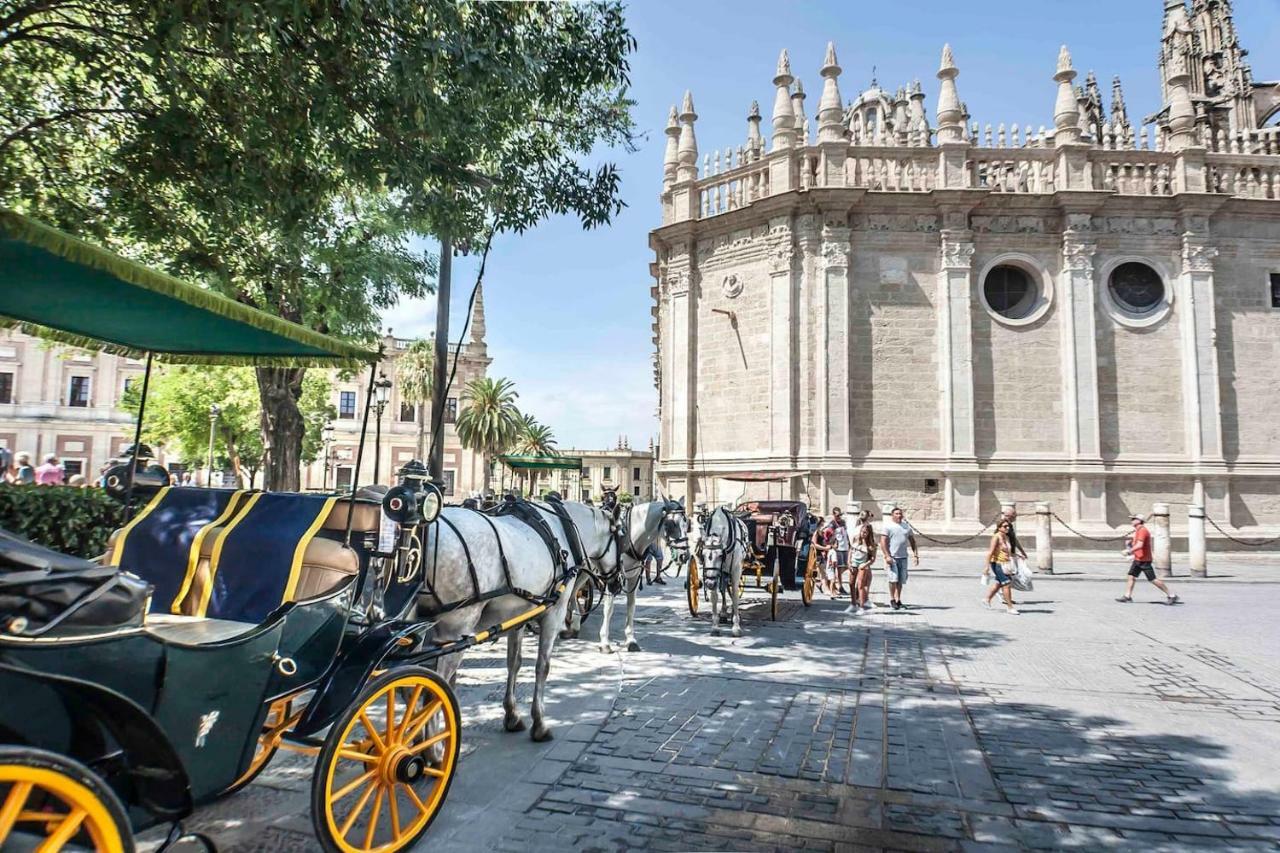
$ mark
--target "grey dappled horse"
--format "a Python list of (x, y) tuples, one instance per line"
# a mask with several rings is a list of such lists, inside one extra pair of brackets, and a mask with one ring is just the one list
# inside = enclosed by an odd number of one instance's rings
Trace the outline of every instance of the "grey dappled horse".
[(721, 611), (731, 603), (731, 635), (741, 637), (740, 610), (741, 582), (743, 567), (749, 548), (749, 532), (745, 523), (724, 506), (711, 512), (703, 524), (696, 525), (698, 539), (695, 546), (704, 587), (708, 592), (712, 609), (711, 630), (712, 636), (718, 636)]

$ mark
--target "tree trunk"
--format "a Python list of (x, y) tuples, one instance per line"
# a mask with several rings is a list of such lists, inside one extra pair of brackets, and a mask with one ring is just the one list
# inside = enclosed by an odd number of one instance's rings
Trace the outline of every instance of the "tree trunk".
[(261, 403), (262, 434), (264, 451), (263, 469), (266, 489), (273, 491), (298, 491), (300, 487), (300, 460), (305, 428), (305, 423), (299, 407), (305, 368), (258, 367), (256, 371)]
[(491, 462), (486, 454), (482, 454), (481, 457), (483, 469), (483, 494), (487, 495), (490, 491), (491, 477)]

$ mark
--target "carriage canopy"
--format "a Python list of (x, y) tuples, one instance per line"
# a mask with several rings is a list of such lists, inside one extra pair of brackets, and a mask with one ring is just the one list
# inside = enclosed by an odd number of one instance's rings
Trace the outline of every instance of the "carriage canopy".
[(0, 302), (0, 325), (26, 325), (35, 333), (82, 347), (138, 357), (151, 353), (160, 361), (266, 365), (363, 365), (377, 361), (378, 354), (327, 336), (149, 268), (19, 214), (0, 209), (0, 284), (5, 296)]

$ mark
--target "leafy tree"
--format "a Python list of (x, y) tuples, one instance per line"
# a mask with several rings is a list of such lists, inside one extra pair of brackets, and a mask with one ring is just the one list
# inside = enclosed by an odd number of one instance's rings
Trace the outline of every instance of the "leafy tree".
[(489, 492), (492, 465), (496, 457), (510, 448), (516, 436), (517, 422), (520, 416), (515, 403), (518, 396), (511, 381), (504, 378), (479, 377), (470, 381), (463, 392), (463, 407), (457, 418), (455, 426), (463, 446), (483, 455), (484, 491)]
[(426, 460), (427, 406), (431, 399), (434, 375), (434, 341), (420, 339), (412, 342), (397, 359), (395, 371), (403, 401), (415, 406), (418, 429), (416, 455), (419, 460)]
[[(190, 466), (203, 467), (207, 462), (211, 424), (210, 411), (214, 404), (220, 408), (214, 432), (215, 464), (230, 466), (239, 482), (252, 486), (263, 460), (260, 424), (260, 400), (253, 369), (245, 367), (219, 368), (183, 365), (158, 368), (152, 375), (143, 427), (144, 441), (161, 446)], [(305, 378), (301, 409), (306, 431), (301, 457), (304, 462), (314, 461), (321, 445), (323, 424), (336, 415), (329, 403), (329, 384), (324, 374), (314, 373)], [(137, 416), (141, 385), (134, 382), (123, 398), (122, 407)]]
[[(551, 428), (538, 422), (532, 415), (521, 413), (517, 421), (513, 449), (515, 453), (531, 456), (550, 456), (559, 455)], [(536, 472), (531, 469), (527, 472), (528, 484), (526, 494), (533, 495), (536, 481)]]
[[(618, 168), (608, 163), (591, 169), (580, 162), (598, 146), (633, 145), (626, 58), (635, 47), (617, 4), (460, 3), (455, 0), (365, 0), (359, 3), (298, 3), (294, 0), (9, 0), (0, 4), (0, 201), (318, 331), (369, 342), (376, 336), (379, 313), (402, 297), (428, 293), (435, 260), (412, 249), (411, 235), (448, 233), (461, 246), (495, 230), (524, 230), (552, 213), (576, 213), (587, 228), (608, 222), (620, 209)], [(301, 409), (305, 370), (265, 365), (257, 369), (268, 486), (294, 489), (306, 425)]]

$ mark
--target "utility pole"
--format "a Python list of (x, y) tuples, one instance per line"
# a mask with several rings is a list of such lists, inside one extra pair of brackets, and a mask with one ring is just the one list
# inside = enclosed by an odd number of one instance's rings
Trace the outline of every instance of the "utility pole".
[(429, 474), (432, 482), (443, 488), (443, 443), (444, 412), (448, 367), (449, 320), (451, 271), (453, 248), (451, 237), (446, 233), (441, 235), (441, 242), (437, 296), (431, 426), (432, 430), (428, 466)]

